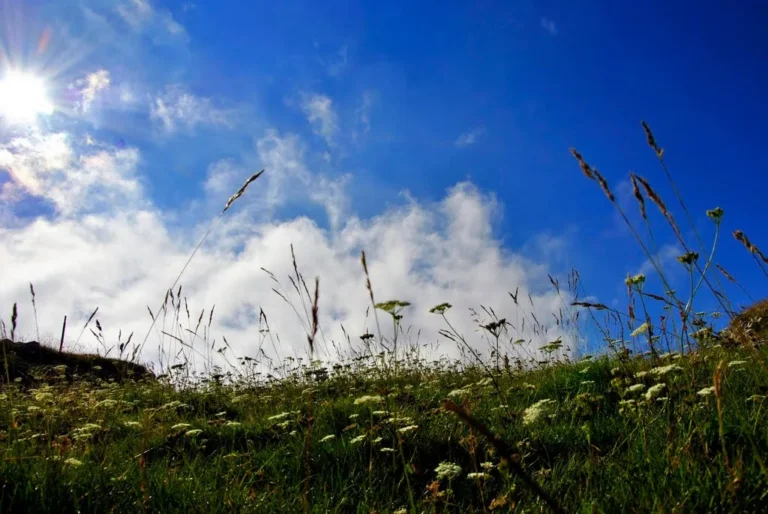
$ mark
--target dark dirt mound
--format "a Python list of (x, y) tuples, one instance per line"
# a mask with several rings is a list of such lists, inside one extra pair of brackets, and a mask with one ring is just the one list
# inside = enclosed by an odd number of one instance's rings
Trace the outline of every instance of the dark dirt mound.
[(26, 342), (14, 342), (8, 339), (1, 339), (0, 344), (0, 383), (6, 382), (5, 363), (3, 359), (3, 351), (8, 364), (8, 370), (11, 381), (20, 378), (23, 383), (42, 381), (57, 376), (62, 376), (62, 372), (52, 368), (63, 365), (67, 367), (63, 373), (69, 379), (81, 377), (92, 377), (104, 380), (112, 379), (119, 381), (126, 379), (132, 379), (136, 380), (154, 377), (153, 373), (142, 365), (117, 359), (112, 359), (89, 354), (77, 354), (58, 351), (42, 345), (36, 341)]
[(768, 344), (768, 299), (763, 299), (744, 309), (732, 319), (729, 325), (720, 334), (719, 340), (726, 346), (732, 347), (741, 346), (745, 347), (750, 346), (757, 348)]

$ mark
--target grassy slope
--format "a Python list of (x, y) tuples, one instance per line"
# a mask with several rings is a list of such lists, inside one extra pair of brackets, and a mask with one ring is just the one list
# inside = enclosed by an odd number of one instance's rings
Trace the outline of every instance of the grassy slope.
[[(392, 512), (409, 506), (409, 491), (419, 512), (437, 510), (480, 512), (494, 504), (494, 509), (539, 512), (541, 504), (503, 466), (483, 439), (474, 435), (455, 415), (440, 408), (440, 401), (459, 388), (451, 397), (466, 399), (470, 412), (519, 451), (521, 465), (569, 512), (757, 511), (768, 489), (764, 457), (768, 452), (765, 398), (768, 388), (765, 353), (715, 348), (680, 358), (667, 357), (655, 367), (674, 363), (681, 369), (637, 379), (635, 373), (653, 368), (646, 359), (582, 361), (529, 372), (502, 372), (497, 378), (504, 400), (479, 370), (455, 371), (412, 366), (388, 378), (372, 367), (343, 368), (323, 382), (312, 384), (309, 505), (312, 512)], [(26, 390), (7, 388), (0, 398), (0, 450), (0, 512), (232, 512), (296, 512), (302, 509), (302, 485), (306, 476), (307, 384), (294, 377), (266, 387), (210, 385), (180, 392), (160, 382), (67, 382)], [(555, 400), (550, 414), (526, 426), (522, 420), (525, 409), (541, 399)], [(696, 394), (712, 384), (718, 362), (723, 361), (721, 392), (722, 434), (718, 415), (717, 394)], [(643, 391), (628, 392), (628, 385), (666, 383), (660, 396), (669, 400), (646, 400)], [(353, 402), (366, 395), (386, 396), (388, 384), (390, 410), (401, 422), (372, 411), (386, 410), (386, 404)], [(443, 461), (459, 464), (461, 475), (437, 480), (435, 469)], [(468, 479), (469, 472), (483, 472), (482, 462), (493, 463), (487, 478)], [(412, 425), (419, 427), (401, 434), (397, 428)]]

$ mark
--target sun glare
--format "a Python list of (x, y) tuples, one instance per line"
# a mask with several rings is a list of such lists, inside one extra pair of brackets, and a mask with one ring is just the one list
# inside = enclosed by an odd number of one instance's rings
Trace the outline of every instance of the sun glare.
[(54, 107), (47, 94), (45, 82), (42, 78), (29, 73), (14, 70), (6, 72), (0, 81), (0, 116), (13, 123), (34, 123), (39, 115), (49, 115), (53, 113)]

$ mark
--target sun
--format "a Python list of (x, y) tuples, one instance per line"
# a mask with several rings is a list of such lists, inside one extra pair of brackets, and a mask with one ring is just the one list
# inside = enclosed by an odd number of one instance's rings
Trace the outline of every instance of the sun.
[(45, 81), (35, 74), (18, 70), (8, 70), (0, 80), (0, 118), (5, 118), (8, 122), (26, 124), (34, 123), (40, 115), (51, 115), (54, 110), (54, 105), (50, 100), (47, 93)]

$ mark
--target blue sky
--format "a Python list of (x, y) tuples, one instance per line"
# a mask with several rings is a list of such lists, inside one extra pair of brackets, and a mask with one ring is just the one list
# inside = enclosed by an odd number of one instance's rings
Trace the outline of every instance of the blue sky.
[[(7, 240), (34, 241), (35, 220), (46, 219), (57, 234), (88, 219), (125, 219), (141, 210), (167, 238), (120, 270), (162, 291), (178, 272), (170, 266), (162, 277), (138, 271), (162, 249), (183, 256), (229, 195), (252, 173), (266, 166), (264, 178), (240, 201), (247, 203), (213, 241), (236, 263), (249, 244), (273, 252), (263, 227), (291, 227), (307, 215), (318, 227), (312, 238), (299, 229), (296, 242), (280, 237), (275, 244), (305, 246), (308, 260), (315, 249), (307, 242), (320, 233), (330, 255), (351, 254), (367, 239), (359, 234), (346, 242), (345, 231), (395, 229), (416, 206), (430, 221), (412, 232), (399, 227), (411, 243), (380, 243), (383, 273), (395, 273), (417, 293), (425, 280), (447, 295), (467, 296), (472, 281), (437, 281), (442, 264), (430, 261), (429, 252), (410, 258), (398, 254), (442, 234), (445, 245), (467, 245), (461, 259), (476, 263), (480, 246), (510, 279), (477, 286), (498, 288), (499, 301), (519, 284), (546, 297), (546, 272), (563, 276), (572, 265), (580, 270), (586, 293), (606, 303), (624, 302), (624, 276), (643, 270), (645, 258), (597, 185), (583, 176), (568, 150), (575, 146), (605, 177), (634, 222), (640, 221), (627, 179), (630, 169), (643, 176), (660, 192), (684, 229), (689, 227), (644, 136), (639, 120), (650, 122), (677, 183), (708, 244), (713, 233), (703, 211), (721, 205), (726, 213), (717, 261), (741, 280), (755, 297), (763, 297), (764, 277), (730, 233), (741, 227), (758, 246), (768, 239), (761, 217), (763, 176), (768, 157), (762, 141), (768, 104), (765, 98), (768, 8), (752, 1), (728, 6), (710, 1), (691, 6), (658, 2), (421, 2), (192, 2), (151, 0), (12, 1), (2, 7), (3, 70), (28, 68), (44, 78), (57, 112), (26, 125), (1, 125), (0, 182), (7, 185), (3, 220)], [(677, 287), (686, 287), (672, 236), (653, 206), (649, 207), (662, 255)], [(2, 301), (21, 301), (28, 281), (43, 283), (51, 274), (34, 271), (5, 288)], [(81, 301), (57, 299), (67, 285), (61, 281), (50, 287), (51, 304)], [(26, 155), (30, 146), (55, 148), (56, 158)], [(222, 293), (191, 282), (205, 301)], [(123, 304), (118, 292), (94, 300)], [(114, 322), (141, 325), (134, 317), (120, 314)], [(34, 178), (42, 158), (48, 179)], [(50, 247), (77, 245), (64, 237)], [(234, 301), (232, 310), (259, 302)], [(466, 216), (467, 227), (460, 227), (456, 212)], [(44, 32), (51, 36), (40, 50)]]

